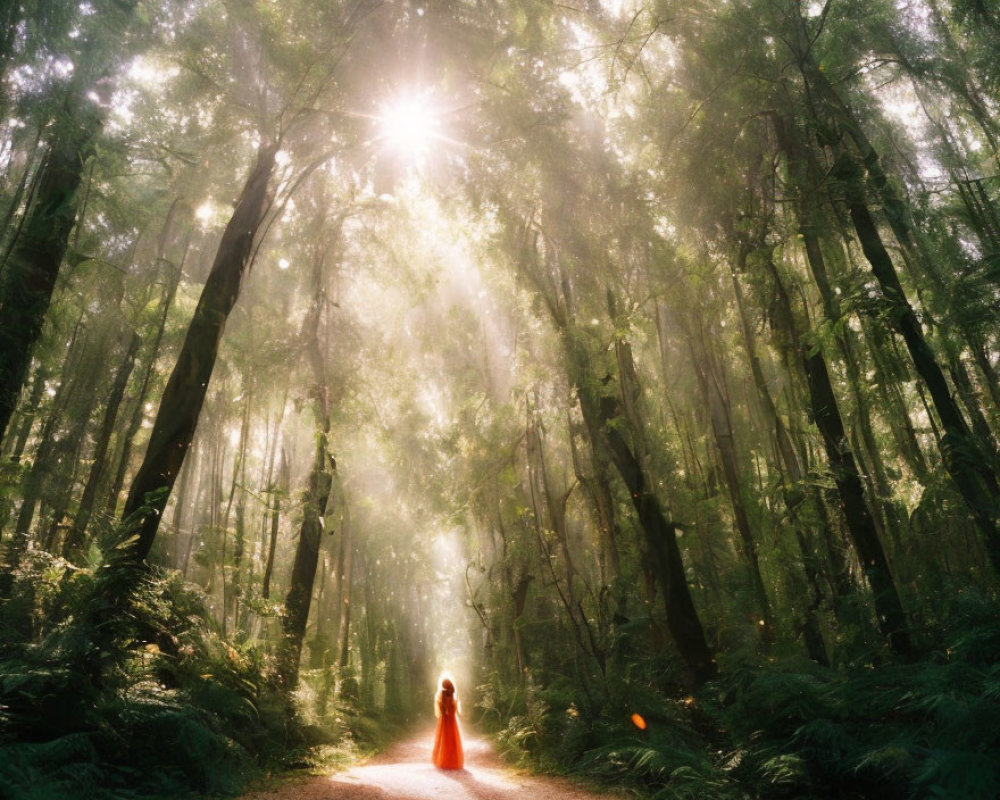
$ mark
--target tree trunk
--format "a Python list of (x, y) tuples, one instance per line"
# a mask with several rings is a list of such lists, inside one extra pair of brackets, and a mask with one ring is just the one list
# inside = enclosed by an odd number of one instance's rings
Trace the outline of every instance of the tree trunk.
[(18, 426), (15, 436), (5, 438), (4, 443), (11, 443), (9, 453), (5, 453), (11, 462), (20, 463), (34, 422), (37, 416), (41, 403), (42, 396), (46, 388), (49, 373), (44, 365), (40, 365), (34, 376), (30, 394), (26, 401), (20, 404), (18, 410)]
[(307, 355), (313, 371), (314, 383), (312, 391), (316, 430), (314, 460), (304, 500), (303, 515), (282, 622), (283, 636), (278, 656), (278, 672), (280, 684), (289, 692), (293, 690), (297, 682), (301, 651), (310, 609), (327, 507), (333, 486), (335, 463), (329, 451), (330, 416), (328, 380), (324, 355), (319, 336), (324, 301), (323, 284), (323, 255), (317, 258), (314, 270), (315, 293), (312, 306), (302, 328), (307, 344)]
[[(222, 579), (222, 630), (224, 637), (228, 631), (228, 620), (234, 607), (235, 595), (235, 585), (231, 586), (235, 580), (235, 566), (228, 563), (229, 524), (235, 499), (239, 493), (241, 500), (237, 504), (237, 516), (239, 516), (245, 481), (245, 472), (244, 467), (246, 456), (251, 398), (249, 390), (244, 386), (243, 413), (238, 447), (234, 459), (229, 492), (220, 528), (222, 537), (222, 551), (219, 563)], [(237, 518), (237, 528), (234, 532), (234, 537), (243, 535), (243, 531), (239, 530), (240, 520)], [(236, 551), (236, 545), (234, 541), (234, 558)]]
[(927, 387), (944, 432), (939, 445), (945, 465), (970, 511), (977, 527), (983, 536), (994, 569), (1000, 574), (1000, 529), (997, 524), (997, 511), (1000, 506), (1000, 488), (993, 470), (978, 446), (955, 400), (934, 354), (924, 336), (912, 307), (907, 299), (867, 204), (856, 168), (845, 158), (840, 161), (844, 182), (844, 199), (866, 258), (890, 308), (889, 319), (906, 344), (916, 370)]
[(183, 535), (184, 521), (188, 504), (189, 492), (194, 479), (197, 468), (197, 445), (192, 443), (192, 455), (186, 460), (179, 476), (180, 484), (177, 495), (171, 527), (176, 544), (172, 554), (172, 561), (174, 569), (182, 569), (184, 559), (183, 554), (191, 537), (193, 532), (184, 537), (184, 549), (182, 549), (181, 540)]
[[(24, 213), (30, 210), (45, 160), (45, 151), (41, 144), (44, 128), (40, 127), (35, 136), (31, 150), (25, 159), (25, 164), (16, 189), (11, 198), (0, 226), (0, 245), (3, 251), (0, 260), (0, 275), (1, 275), (15, 241), (24, 223)], [(22, 216), (17, 225), (13, 224), (18, 211), (22, 211)], [(39, 151), (43, 152), (39, 159)]]
[[(700, 397), (708, 411), (713, 437), (721, 464), (736, 527), (742, 546), (743, 555), (749, 568), (751, 586), (763, 624), (759, 626), (766, 642), (773, 638), (774, 626), (771, 610), (760, 567), (758, 546), (753, 533), (745, 501), (734, 434), (728, 409), (728, 401), (724, 394), (718, 373), (716, 360), (704, 344), (704, 333), (700, 332), (698, 336), (689, 335), (688, 340), (692, 365), (700, 392)], [(694, 342), (697, 338), (700, 344), (700, 353), (695, 351)]]
[(908, 409), (900, 387), (907, 378), (908, 372), (902, 363), (894, 360), (885, 350), (886, 332), (882, 326), (875, 325), (868, 318), (861, 318), (863, 331), (877, 374), (876, 385), (885, 408), (892, 409), (891, 416), (896, 422), (891, 427), (897, 449), (903, 456), (914, 475), (922, 483), (926, 485), (928, 479), (929, 469)]
[(122, 516), (137, 535), (131, 550), (134, 558), (140, 562), (148, 556), (159, 525), (160, 518), (194, 434), (214, 366), (226, 321), (239, 295), (243, 277), (251, 262), (254, 242), (268, 207), (268, 186), (274, 166), (277, 147), (274, 143), (260, 146), (256, 163), (245, 185), (232, 217), (223, 234), (212, 269), (204, 288), (176, 364), (165, 388), (144, 459), (134, 479)]
[(525, 650), (521, 628), (521, 622), (524, 612), (529, 588), (534, 576), (529, 573), (524, 573), (513, 588), (511, 601), (513, 605), (512, 614), (512, 621), (513, 639), (518, 670), (519, 682), (523, 682), (528, 666), (527, 654)]
[(297, 681), (302, 645), (309, 613), (323, 530), (322, 521), (330, 495), (333, 481), (332, 460), (327, 451), (329, 426), (318, 419), (319, 429), (313, 467), (307, 489), (299, 538), (292, 569), (289, 591), (285, 600), (285, 613), (282, 618), (283, 638), (279, 652), (278, 663), (279, 684), (288, 691), (294, 690)]
[[(637, 407), (628, 412), (614, 396), (594, 397), (577, 378), (576, 383), (585, 422), (589, 418), (603, 439), (611, 460), (625, 483), (644, 534), (655, 576), (662, 588), (668, 627), (682, 657), (688, 666), (695, 684), (699, 684), (715, 675), (717, 667), (691, 596), (677, 539), (678, 527), (666, 518), (647, 472), (635, 450), (625, 439), (616, 420), (625, 418), (625, 428), (630, 434), (642, 425)], [(618, 359), (623, 392), (638, 398), (638, 388), (630, 349), (621, 342), (616, 342), (616, 355)], [(582, 355), (577, 344), (577, 364)]]
[[(527, 410), (528, 421), (525, 439), (528, 470), (528, 479), (531, 492), (535, 528), (539, 543), (540, 567), (550, 571), (556, 591), (565, 611), (580, 653), (590, 652), (584, 640), (574, 586), (576, 571), (569, 548), (566, 518), (566, 505), (571, 489), (563, 493), (557, 493), (552, 486), (552, 478), (547, 467), (540, 420), (534, 406), (529, 402)], [(560, 581), (555, 568), (555, 558), (545, 540), (544, 521), (555, 536), (565, 568), (565, 585)], [(544, 510), (540, 507), (539, 494), (544, 501)]]
[(599, 460), (593, 448), (587, 448), (591, 455), (589, 471), (584, 464), (582, 456), (576, 443), (576, 434), (573, 423), (568, 423), (571, 454), (576, 478), (585, 489), (590, 498), (594, 513), (594, 521), (598, 537), (597, 548), (601, 582), (603, 586), (613, 585), (618, 580), (621, 570), (618, 544), (619, 532), (617, 517), (615, 511), (615, 502), (608, 472), (609, 466)]
[(280, 465), (278, 470), (279, 478), (279, 484), (270, 483), (270, 492), (272, 500), (270, 518), (270, 529), (265, 568), (262, 581), (262, 595), (263, 599), (269, 599), (277, 541), (279, 529), (282, 493), (285, 489), (285, 483), (283, 479), (286, 472), (284, 447), (282, 448)]
[(85, 533), (91, 517), (97, 496), (99, 483), (106, 464), (108, 448), (117, 418), (118, 410), (135, 363), (135, 357), (142, 339), (133, 331), (125, 358), (119, 368), (112, 385), (100, 430), (94, 448), (93, 462), (74, 522), (67, 536), (64, 548), (64, 556), (71, 559), (79, 556), (85, 542)]
[[(835, 157), (834, 174), (841, 182), (841, 192), (863, 252), (889, 306), (889, 321), (906, 343), (918, 375), (927, 387), (944, 432), (939, 444), (943, 460), (985, 541), (987, 551), (994, 569), (1000, 573), (1000, 528), (996, 519), (1000, 509), (1000, 488), (995, 471), (982, 453), (949, 389), (947, 382), (900, 282), (891, 258), (884, 245), (866, 198), (865, 176), (847, 149), (845, 141), (831, 143)], [(898, 195), (881, 166), (879, 155), (847, 106), (804, 46), (805, 24), (799, 17), (800, 65), (804, 78), (814, 89), (842, 133), (851, 139), (860, 154), (869, 183), (882, 205), (886, 220), (905, 254), (911, 254), (926, 270), (931, 268), (918, 245), (906, 204)]]
[[(796, 349), (804, 369), (810, 400), (810, 413), (820, 432), (829, 464), (837, 487), (841, 508), (853, 543), (872, 591), (879, 629), (895, 651), (905, 656), (913, 654), (906, 619), (872, 515), (864, 496), (863, 483), (848, 440), (825, 358), (819, 349), (808, 350), (795, 323), (790, 299), (772, 259), (764, 260), (774, 282), (778, 321), (784, 328), (789, 345)], [(806, 244), (807, 256), (810, 260), (823, 258), (814, 227), (807, 222), (799, 227)], [(784, 140), (785, 131), (780, 120), (775, 120), (780, 142)], [(813, 271), (825, 275), (823, 264), (814, 264)], [(804, 216), (801, 205), (798, 212)]]
[(5, 353), (0, 368), (0, 439), (5, 434), (27, 374), (33, 345), (40, 335), (76, 216), (76, 197), (86, 165), (94, 150), (96, 138), (102, 129), (104, 115), (100, 106), (87, 98), (82, 86), (74, 81), (68, 92), (39, 177), (36, 195), (0, 277), (0, 352)]
[(187, 579), (189, 572), (191, 560), (197, 536), (198, 525), (204, 517), (203, 507), (197, 503), (199, 495), (204, 494), (200, 490), (201, 484), (204, 480), (205, 463), (208, 457), (206, 453), (206, 447), (203, 439), (201, 443), (195, 451), (190, 468), (191, 478), (195, 487), (195, 505), (190, 522), (190, 528), (186, 542), (183, 556), (179, 567), (183, 576)]
[[(265, 562), (262, 584), (262, 599), (269, 599), (271, 575), (273, 571), (273, 566), (280, 515), (280, 501), (279, 488), (274, 479), (276, 461), (287, 399), (289, 386), (286, 385), (268, 449), (268, 453), (265, 467), (266, 473), (266, 495), (265, 510), (262, 516), (262, 540), (261, 547), (264, 554)], [(281, 452), (281, 462), (278, 466), (279, 477), (284, 474), (284, 448)]]
[[(116, 471), (106, 496), (105, 507), (110, 517), (115, 515), (127, 472), (131, 462), (132, 445), (144, 419), (146, 399), (155, 373), (155, 366), (166, 327), (167, 318), (177, 290), (190, 245), (190, 235), (185, 242), (181, 258), (178, 265), (167, 278), (161, 302), (162, 309), (159, 317), (157, 330), (149, 347), (148, 361), (141, 384), (136, 394), (130, 422), (122, 437), (121, 450)], [(160, 241), (161, 262), (171, 266), (170, 262), (162, 256), (166, 236), (167, 226), (165, 225)], [(168, 224), (171, 217), (168, 213)]]
[(623, 419), (630, 435), (641, 437), (623, 416), (622, 399), (600, 394), (607, 380), (597, 379), (593, 374), (585, 333), (573, 323), (570, 312), (571, 298), (566, 274), (544, 275), (536, 262), (538, 254), (529, 248), (519, 253), (519, 269), (541, 294), (562, 341), (569, 382), (576, 391), (591, 446), (600, 450), (621, 476), (629, 493), (648, 547), (655, 576), (663, 589), (667, 622), (677, 648), (687, 667), (690, 682), (698, 686), (715, 675), (717, 667), (691, 596), (677, 539), (677, 526), (666, 519), (653, 486), (635, 452), (619, 432)]
[(240, 611), (244, 591), (242, 574), (246, 544), (246, 505), (247, 499), (246, 458), (247, 444), (249, 429), (249, 411), (250, 407), (249, 394), (245, 412), (244, 429), (241, 444), (240, 478), (238, 490), (239, 494), (237, 501), (232, 560), (231, 598), (233, 630), (238, 632)]
[(677, 538), (678, 530), (675, 524), (667, 521), (646, 477), (633, 453), (617, 430), (606, 425), (605, 433), (612, 458), (628, 489), (646, 541), (655, 577), (662, 588), (668, 627), (682, 657), (688, 666), (695, 684), (700, 684), (715, 675), (717, 668), (689, 591)]
[(349, 507), (345, 499), (342, 514), (342, 522), (341, 545), (338, 557), (338, 588), (339, 602), (338, 625), (338, 664), (341, 676), (348, 666), (350, 654), (349, 647), (349, 640), (351, 616), (351, 596), (353, 572), (353, 532), (350, 519)]
[[(59, 465), (76, 465), (76, 453), (81, 446), (85, 428), (96, 401), (96, 388), (100, 373), (86, 357), (90, 351), (103, 352), (106, 340), (101, 332), (92, 329), (75, 342), (78, 352), (70, 354), (64, 368), (64, 378), (43, 429), (41, 438), (29, 478), (24, 482), (24, 500), (18, 516), (16, 531), (22, 537), (28, 537), (33, 522), (36, 504), (45, 502), (72, 491), (66, 474), (60, 474)], [(47, 504), (59, 506), (59, 502)]]
[[(798, 547), (810, 595), (801, 627), (809, 657), (818, 663), (825, 665), (829, 663), (818, 617), (824, 598), (813, 537), (808, 527), (801, 522), (802, 508), (822, 508), (822, 500), (813, 488), (803, 486), (805, 472), (769, 389), (760, 364), (753, 332), (746, 313), (742, 289), (735, 265), (731, 263), (731, 277), (745, 347), (759, 401), (769, 428), (774, 431), (777, 453), (786, 476), (784, 499)], [(741, 269), (745, 269), (746, 249), (741, 247), (737, 256)]]

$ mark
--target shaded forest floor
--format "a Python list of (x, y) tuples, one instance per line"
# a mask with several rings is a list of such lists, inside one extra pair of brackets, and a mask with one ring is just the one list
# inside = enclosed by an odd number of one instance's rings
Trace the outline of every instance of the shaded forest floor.
[(466, 762), (465, 769), (457, 771), (441, 771), (430, 763), (434, 730), (430, 729), (398, 742), (369, 761), (345, 771), (292, 782), (278, 789), (250, 792), (242, 800), (508, 800), (543, 797), (547, 800), (596, 800), (613, 796), (595, 794), (561, 778), (549, 776), (532, 776), (504, 765), (489, 740), (476, 735), (465, 734), (464, 743)]

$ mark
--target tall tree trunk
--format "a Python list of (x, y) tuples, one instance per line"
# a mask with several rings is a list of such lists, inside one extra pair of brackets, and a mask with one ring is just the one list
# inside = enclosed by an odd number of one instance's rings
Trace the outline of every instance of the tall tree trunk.
[(363, 622), (361, 629), (359, 653), (361, 670), (359, 696), (362, 709), (374, 709), (374, 689), (378, 639), (378, 608), (373, 589), (373, 576), (368, 565), (368, 559), (365, 554), (360, 565), (364, 581), (363, 593), (364, 595)]
[[(496, 526), (490, 525), (491, 534), (494, 530), (499, 534), (501, 547), (499, 553), (494, 548), (494, 560), (501, 565), (504, 589), (510, 604), (510, 613), (509, 626), (505, 625), (502, 629), (509, 634), (509, 641), (513, 646), (516, 668), (514, 682), (519, 686), (523, 684), (527, 676), (529, 664), (526, 650), (524, 645), (521, 620), (524, 613), (530, 585), (535, 577), (525, 569), (519, 570), (517, 579), (515, 580), (508, 535), (503, 519), (503, 510), (497, 505), (495, 518)], [(506, 663), (505, 659), (500, 659), (500, 663)]]
[(528, 666), (527, 654), (524, 645), (521, 624), (525, 609), (529, 588), (534, 576), (529, 573), (521, 574), (517, 582), (513, 587), (512, 596), (512, 620), (513, 640), (518, 670), (519, 682), (523, 682)]
[(281, 685), (289, 692), (296, 686), (303, 642), (312, 598), (326, 511), (334, 482), (335, 462), (329, 451), (330, 413), (329, 389), (325, 359), (319, 333), (325, 297), (323, 290), (323, 255), (316, 258), (314, 270), (315, 293), (311, 309), (303, 325), (308, 359), (312, 367), (314, 382), (312, 390), (316, 430), (314, 460), (304, 500), (303, 517), (294, 559), (289, 590), (285, 602), (285, 613), (282, 619), (283, 637), (278, 656), (278, 674)]
[[(863, 462), (868, 461), (864, 474), (874, 479), (870, 484), (869, 493), (872, 498), (870, 508), (878, 514), (876, 521), (883, 532), (898, 543), (902, 523), (897, 514), (897, 507), (893, 500), (893, 492), (883, 458), (872, 427), (872, 409), (868, 397), (862, 388), (862, 377), (855, 350), (856, 337), (852, 334), (838, 337), (843, 362), (846, 372), (850, 394), (854, 402), (855, 411), (852, 429), (860, 438), (860, 444), (854, 448)], [(888, 418), (888, 426), (893, 427), (899, 423)]]
[(343, 499), (341, 535), (341, 544), (338, 557), (338, 590), (339, 600), (338, 623), (338, 666), (341, 677), (349, 664), (350, 656), (349, 642), (351, 618), (351, 600), (353, 577), (353, 532), (349, 506)]
[(601, 583), (605, 586), (613, 585), (619, 578), (621, 570), (618, 542), (619, 538), (619, 531), (614, 498), (609, 475), (609, 465), (600, 462), (592, 447), (587, 448), (591, 456), (589, 470), (583, 462), (583, 457), (576, 442), (576, 426), (572, 422), (568, 422), (570, 447), (575, 476), (590, 497), (598, 539), (597, 546)]
[[(644, 464), (645, 460), (636, 451), (644, 439), (634, 432), (644, 427), (637, 404), (640, 394), (630, 347), (621, 340), (616, 341), (616, 357), (619, 364), (620, 396), (630, 399), (624, 402), (611, 395), (593, 396), (593, 381), (582, 383), (587, 371), (583, 366), (585, 354), (576, 339), (574, 358), (576, 365), (573, 380), (579, 394), (584, 420), (589, 422), (626, 485), (643, 531), (655, 576), (662, 589), (668, 627), (682, 657), (688, 666), (694, 683), (699, 684), (715, 675), (717, 667), (691, 596), (677, 539), (679, 526), (667, 520)], [(622, 434), (620, 422), (623, 418), (625, 429), (632, 438), (632, 446)]]
[[(220, 566), (222, 581), (222, 630), (224, 637), (228, 632), (228, 620), (232, 612), (235, 596), (231, 588), (235, 573), (233, 566), (229, 564), (228, 542), (229, 538), (229, 525), (234, 503), (238, 494), (242, 497), (245, 475), (244, 467), (246, 455), (249, 423), (250, 397), (249, 389), (244, 388), (244, 406), (238, 447), (234, 459), (229, 493), (221, 523), (222, 547)], [(243, 531), (234, 531), (234, 539), (238, 532), (242, 537)], [(239, 514), (239, 503), (237, 503), (237, 511)]]
[(280, 464), (278, 470), (279, 482), (270, 484), (271, 507), (270, 512), (270, 527), (265, 569), (262, 580), (262, 595), (263, 599), (269, 599), (279, 528), (281, 507), (281, 497), (286, 488), (285, 476), (286, 472), (286, 461), (284, 448), (282, 448)]
[(197, 538), (198, 525), (204, 518), (203, 506), (197, 503), (198, 496), (204, 493), (200, 491), (201, 485), (204, 481), (205, 463), (209, 457), (206, 451), (206, 445), (202, 442), (193, 455), (194, 461), (190, 465), (190, 474), (195, 487), (195, 508), (190, 523), (190, 529), (186, 541), (184, 552), (179, 567), (184, 578), (188, 579), (191, 560)]
[(36, 195), (0, 277), (0, 350), (4, 355), (0, 368), (0, 439), (5, 434), (27, 374), (33, 345), (40, 335), (76, 216), (77, 195), (87, 163), (94, 151), (95, 141), (103, 126), (104, 114), (100, 105), (89, 100), (80, 81), (74, 81), (67, 92), (38, 182)]
[(333, 481), (333, 462), (327, 450), (329, 427), (318, 420), (321, 432), (317, 439), (313, 468), (309, 478), (303, 512), (303, 518), (291, 574), (289, 591), (285, 600), (285, 613), (282, 619), (283, 636), (278, 659), (278, 672), (280, 684), (288, 691), (294, 689), (297, 681), (302, 645), (309, 613), (323, 530), (322, 521), (330, 495)]
[(10, 443), (9, 451), (5, 452), (5, 456), (13, 463), (20, 463), (25, 448), (41, 404), (42, 396), (46, 388), (49, 372), (44, 365), (40, 365), (34, 376), (30, 395), (18, 408), (18, 425), (15, 435), (7, 437), (4, 441), (5, 446)]
[[(37, 508), (44, 499), (47, 486), (57, 471), (61, 453), (64, 460), (68, 457), (67, 448), (72, 449), (76, 442), (66, 443), (67, 433), (60, 428), (67, 408), (81, 397), (84, 404), (92, 404), (94, 395), (93, 388), (97, 375), (95, 370), (79, 369), (81, 353), (90, 341), (86, 335), (81, 339), (74, 335), (73, 344), (61, 370), (59, 386), (40, 433), (38, 446), (33, 456), (31, 468), (22, 482), (22, 502), (14, 523), (14, 535), (6, 547), (3, 572), (0, 576), (0, 597), (7, 597), (13, 584), (13, 575), (28, 547), (32, 526)], [(54, 487), (64, 491), (65, 477)], [(73, 418), (73, 425), (77, 427), (80, 418), (88, 411)], [(78, 439), (83, 430), (77, 430)]]
[(599, 449), (619, 473), (628, 491), (650, 554), (650, 565), (663, 591), (667, 623), (678, 651), (687, 666), (689, 681), (697, 686), (717, 674), (717, 667), (688, 586), (677, 537), (677, 525), (668, 520), (640, 459), (620, 431), (623, 426), (630, 436), (641, 437), (631, 426), (622, 406), (622, 398), (602, 394), (606, 381), (595, 377), (588, 349), (587, 334), (574, 324), (571, 314), (572, 302), (568, 278), (558, 265), (549, 265), (548, 275), (539, 264), (537, 249), (532, 249), (529, 241), (522, 238), (519, 269), (541, 294), (561, 339), (570, 384), (576, 390), (591, 446)]
[(103, 352), (105, 340), (99, 331), (89, 330), (83, 338), (76, 341), (78, 352), (70, 354), (64, 367), (64, 378), (43, 429), (31, 472), (24, 484), (24, 500), (18, 516), (16, 531), (22, 537), (28, 537), (34, 519), (35, 505), (52, 499), (71, 490), (65, 474), (59, 474), (59, 465), (76, 465), (75, 453), (81, 445), (84, 431), (96, 400), (96, 388), (100, 372), (87, 362), (87, 354), (92, 349), (96, 352)]
[(246, 546), (246, 515), (247, 489), (246, 466), (249, 435), (250, 395), (248, 390), (244, 416), (243, 429), (241, 435), (240, 473), (234, 530), (232, 562), (231, 598), (233, 630), (238, 632), (240, 608), (244, 591), (242, 571)]
[[(44, 128), (40, 126), (34, 137), (34, 141), (30, 153), (26, 156), (24, 166), (17, 187), (10, 200), (2, 221), (0, 221), (0, 248), (2, 252), (0, 259), (0, 275), (1, 275), (15, 241), (24, 223), (24, 214), (30, 209), (42, 172), (41, 168), (45, 162), (45, 151), (41, 144)], [(18, 212), (22, 212), (22, 216), (16, 225), (13, 224)], [(39, 151), (43, 153), (39, 159)]]
[[(116, 471), (106, 494), (105, 507), (110, 517), (115, 515), (127, 472), (131, 463), (132, 446), (144, 419), (146, 399), (155, 373), (155, 368), (166, 326), (167, 319), (177, 290), (190, 247), (190, 235), (186, 238), (180, 261), (176, 268), (163, 256), (168, 226), (172, 215), (168, 212), (168, 219), (160, 238), (159, 262), (167, 265), (169, 271), (163, 292), (157, 329), (149, 348), (148, 359), (141, 384), (135, 395), (130, 421), (121, 439), (121, 448)], [(177, 201), (171, 207), (171, 212), (176, 207)]]
[(223, 234), (212, 269), (207, 280), (173, 372), (165, 388), (144, 459), (135, 477), (122, 515), (137, 535), (131, 554), (137, 560), (144, 560), (149, 553), (159, 525), (160, 518), (194, 434), (214, 366), (226, 321), (238, 297), (243, 277), (250, 263), (257, 234), (268, 208), (268, 186), (274, 168), (277, 144), (263, 144), (259, 149), (256, 163), (244, 187), (232, 217)]
[[(805, 472), (769, 389), (761, 366), (752, 329), (747, 317), (743, 295), (735, 264), (730, 262), (732, 283), (745, 347), (759, 401), (770, 429), (774, 431), (777, 452), (787, 480), (784, 497), (803, 567), (810, 594), (801, 626), (807, 650), (811, 659), (825, 665), (829, 663), (818, 617), (824, 598), (820, 577), (821, 572), (812, 533), (801, 520), (803, 506), (807, 511), (822, 508), (822, 499), (812, 487), (803, 487)], [(740, 248), (737, 256), (741, 269), (745, 268), (746, 248)]]
[[(533, 510), (534, 525), (539, 546), (540, 569), (549, 571), (557, 594), (565, 612), (579, 653), (593, 655), (603, 675), (606, 666), (603, 654), (587, 644), (584, 635), (584, 628), (587, 623), (578, 604), (575, 588), (576, 570), (569, 547), (566, 514), (566, 505), (572, 490), (572, 485), (564, 492), (557, 492), (552, 485), (552, 478), (546, 463), (541, 422), (533, 404), (529, 402), (527, 407), (528, 421), (525, 439), (527, 452), (528, 478)], [(544, 522), (555, 537), (565, 569), (565, 581), (561, 581), (556, 569), (556, 558), (546, 540)], [(539, 501), (539, 494), (544, 501), (544, 512)]]
[[(188, 505), (189, 493), (197, 468), (197, 445), (192, 443), (193, 453), (186, 461), (179, 476), (180, 484), (177, 495), (171, 527), (176, 544), (172, 556), (172, 561), (174, 569), (182, 569), (184, 551), (181, 544), (184, 527), (184, 522)], [(184, 538), (185, 549), (194, 531)]]
[(611, 456), (630, 494), (647, 546), (655, 578), (662, 588), (668, 627), (679, 652), (690, 670), (694, 683), (699, 684), (715, 675), (717, 669), (712, 651), (708, 644), (688, 587), (677, 539), (677, 526), (666, 519), (659, 502), (637, 459), (618, 430), (608, 424), (614, 417), (602, 413), (604, 433)]
[[(262, 515), (261, 530), (262, 539), (261, 548), (265, 563), (262, 582), (262, 599), (269, 599), (271, 579), (280, 513), (280, 504), (279, 489), (275, 482), (275, 469), (289, 387), (286, 385), (269, 443), (265, 469), (266, 478), (263, 483), (266, 487), (265, 498), (265, 509)], [(284, 466), (284, 448), (281, 452), (282, 461), (278, 467), (279, 475), (283, 474)]]
[[(759, 626), (766, 642), (774, 637), (774, 625), (771, 610), (761, 571), (758, 545), (755, 539), (745, 501), (734, 433), (728, 409), (728, 402), (722, 387), (714, 354), (709, 352), (699, 320), (699, 334), (688, 337), (692, 365), (700, 392), (700, 397), (708, 411), (713, 437), (721, 464), (736, 528), (742, 544), (742, 554), (748, 565), (752, 591), (756, 601), (763, 625)], [(696, 352), (694, 343), (697, 339), (700, 352)]]
[[(684, 481), (687, 489), (693, 496), (710, 494), (709, 481), (697, 452), (690, 426), (684, 424), (671, 397), (667, 393), (663, 399), (668, 410), (677, 436), (680, 440), (683, 463)], [(702, 553), (704, 573), (708, 588), (707, 593), (717, 605), (722, 605), (724, 595), (719, 566), (719, 559), (710, 537), (697, 537), (697, 543)], [(657, 302), (655, 309), (655, 318), (662, 380), (668, 380), (673, 370), (671, 350), (666, 332), (669, 327), (667, 309)], [(693, 508), (695, 528), (699, 529), (705, 522), (701, 503)], [(661, 632), (657, 631), (655, 637), (658, 641), (663, 638)], [(644, 576), (649, 577), (649, 569), (644, 567)]]
[(118, 411), (130, 376), (134, 367), (135, 358), (142, 339), (133, 330), (125, 357), (117, 372), (112, 385), (101, 426), (95, 443), (92, 467), (79, 504), (79, 509), (66, 539), (63, 554), (68, 558), (78, 557), (85, 543), (85, 534), (96, 502), (99, 484), (106, 464), (108, 448), (117, 418)]
[[(865, 499), (862, 479), (849, 443), (825, 358), (819, 349), (810, 350), (803, 341), (796, 324), (789, 296), (771, 258), (765, 258), (766, 265), (774, 282), (778, 321), (784, 328), (788, 344), (796, 350), (803, 366), (810, 399), (810, 413), (820, 432), (850, 536), (873, 594), (878, 627), (892, 648), (902, 656), (913, 654), (905, 615), (872, 514)], [(804, 225), (799, 228), (806, 242), (808, 258), (823, 258), (812, 226)]]
[(866, 258), (890, 308), (889, 319), (906, 344), (916, 370), (927, 387), (944, 432), (939, 445), (945, 465), (970, 511), (977, 527), (983, 536), (994, 569), (1000, 574), (1000, 528), (997, 523), (997, 514), (1000, 509), (1000, 491), (995, 473), (973, 436), (952, 394), (939, 364), (924, 336), (915, 313), (906, 296), (867, 204), (856, 167), (845, 157), (839, 163), (844, 183), (844, 199)]
[(929, 468), (900, 387), (907, 378), (907, 372), (904, 364), (894, 360), (886, 351), (885, 345), (887, 333), (883, 327), (872, 323), (868, 318), (861, 319), (865, 341), (868, 345), (877, 374), (876, 386), (885, 407), (891, 409), (890, 417), (895, 421), (891, 428), (898, 450), (903, 456), (914, 475), (921, 483), (926, 484), (928, 478)]
[(927, 388), (944, 432), (939, 444), (944, 463), (983, 537), (993, 568), (1000, 573), (1000, 488), (995, 470), (983, 454), (952, 395), (937, 359), (925, 338), (919, 322), (901, 284), (893, 262), (883, 242), (867, 201), (865, 178), (879, 200), (891, 229), (902, 250), (929, 272), (935, 272), (919, 246), (906, 203), (900, 198), (881, 165), (879, 155), (853, 114), (814, 60), (807, 45), (808, 37), (804, 20), (797, 17), (799, 65), (804, 77), (841, 133), (852, 141), (862, 160), (865, 176), (843, 140), (829, 143), (836, 159), (833, 174), (841, 183), (841, 194), (866, 259), (889, 307), (889, 320), (906, 344), (916, 371)]

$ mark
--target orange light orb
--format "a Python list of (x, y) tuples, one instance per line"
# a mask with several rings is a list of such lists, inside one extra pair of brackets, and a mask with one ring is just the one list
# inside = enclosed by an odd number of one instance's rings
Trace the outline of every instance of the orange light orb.
[(631, 720), (634, 725), (641, 730), (647, 730), (647, 723), (641, 715), (637, 713), (633, 713), (631, 716)]

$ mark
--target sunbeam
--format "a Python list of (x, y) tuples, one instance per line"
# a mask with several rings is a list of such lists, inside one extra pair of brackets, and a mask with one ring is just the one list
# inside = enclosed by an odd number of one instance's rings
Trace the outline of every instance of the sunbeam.
[(441, 133), (442, 123), (439, 110), (431, 103), (429, 94), (425, 92), (409, 95), (403, 95), (382, 105), (378, 118), (379, 138), (387, 148), (405, 157), (416, 160), (423, 158), (435, 143), (444, 139)]

